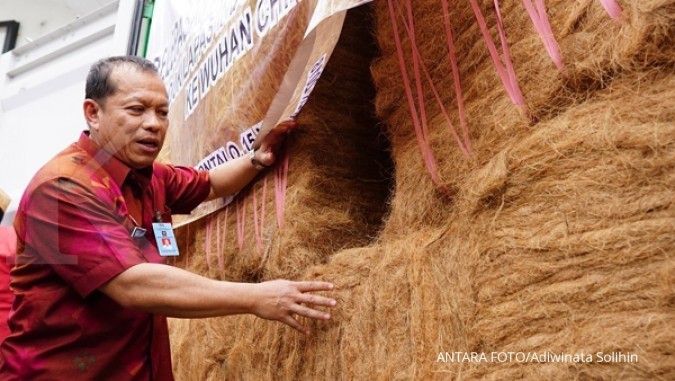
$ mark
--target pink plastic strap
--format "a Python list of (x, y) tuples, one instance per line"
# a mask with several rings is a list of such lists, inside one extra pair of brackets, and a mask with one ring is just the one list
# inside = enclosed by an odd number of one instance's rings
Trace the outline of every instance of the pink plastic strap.
[(429, 144), (424, 135), (415, 104), (410, 81), (407, 72), (405, 59), (403, 53), (403, 49), (398, 30), (393, 0), (388, 0), (388, 5), (396, 47), (399, 64), (399, 68), (402, 76), (404, 90), (415, 131), (417, 141), (427, 170), (430, 175), (433, 182), (438, 185), (441, 183), (438, 175), (437, 165)]
[(262, 235), (264, 232), (264, 228), (265, 212), (267, 193), (267, 177), (264, 177), (263, 182), (262, 200), (261, 207), (260, 225), (261, 237), (261, 241), (262, 239)]
[(502, 49), (503, 62), (506, 68), (506, 72), (508, 76), (508, 79), (513, 97), (516, 101), (516, 104), (520, 106), (526, 114), (528, 114), (522, 93), (518, 83), (511, 56), (507, 38), (503, 24), (503, 20), (499, 5), (498, 0), (494, 0), (494, 6), (496, 17), (496, 24), (500, 39), (500, 42)]
[(429, 137), (427, 121), (428, 120), (426, 111), (424, 95), (424, 91), (422, 87), (422, 82), (420, 72), (420, 64), (422, 60), (415, 53), (417, 45), (416, 40), (414, 22), (414, 16), (412, 10), (412, 6), (409, 0), (405, 1), (405, 3), (407, 14), (407, 21), (404, 16), (404, 24), (407, 31), (411, 46), (412, 54), (413, 71), (415, 83), (415, 89), (417, 93), (417, 105), (419, 112), (422, 139), (427, 142), (429, 141)]
[(500, 39), (503, 55), (499, 54), (484, 17), (478, 5), (476, 0), (469, 0), (483, 37), (485, 43), (487, 47), (498, 75), (501, 81), (513, 103), (522, 109), (525, 114), (528, 113), (523, 96), (517, 81), (510, 54), (504, 30), (502, 17), (499, 8), (498, 1), (494, 0), (494, 7), (496, 15), (496, 24)]
[(257, 200), (255, 186), (252, 190), (252, 201), (253, 217), (254, 237), (257, 251), (258, 250), (260, 249), (259, 231), (258, 222)]
[(206, 260), (207, 268), (210, 270), (212, 266), (212, 246), (211, 242), (212, 238), (212, 219), (211, 219), (207, 222), (206, 226), (205, 237), (205, 248)]
[[(221, 232), (220, 225), (220, 218), (218, 218), (217, 223), (216, 231), (217, 241), (217, 252), (218, 266), (221, 272), (224, 271), (223, 248), (223, 243), (221, 238), (225, 239), (227, 234), (227, 225), (228, 209), (226, 206), (225, 211), (224, 222), (225, 226)], [(221, 233), (224, 235), (221, 237)]]
[(257, 192), (253, 188), (253, 206), (254, 228), (255, 232), (256, 248), (261, 251), (263, 247), (263, 234), (264, 222), (265, 206), (267, 183), (267, 179), (266, 177), (263, 179), (262, 196), (260, 204), (260, 211), (258, 212)]
[(220, 236), (220, 216), (216, 214), (216, 225), (215, 229), (216, 243), (216, 258), (218, 259), (220, 258), (221, 250), (220, 252), (221, 247)]
[(236, 228), (237, 232), (237, 243), (239, 250), (242, 250), (244, 245), (245, 227), (245, 200), (246, 199), (242, 198), (236, 202), (236, 218), (237, 224)]
[(259, 225), (259, 220), (260, 222), (258, 211), (258, 206), (256, 192), (255, 187), (252, 191), (252, 203), (253, 215), (254, 235), (256, 247), (258, 251), (262, 249), (261, 228)]
[[(407, 2), (408, 10), (408, 14), (409, 22), (403, 22), (411, 42), (411, 46), (413, 54), (413, 62), (417, 62), (418, 66), (414, 66), (416, 78), (418, 81), (419, 73), (419, 67), (421, 67), (425, 75), (427, 81), (438, 104), (442, 114), (446, 120), (449, 129), (463, 153), (467, 158), (470, 154), (466, 141), (462, 141), (456, 131), (440, 96), (435, 86), (427, 68), (424, 64), (418, 48), (414, 38), (414, 31), (410, 27), (413, 23), (411, 8), (409, 1)], [(424, 112), (421, 119), (423, 122), (423, 130), (424, 136), (427, 141), (428, 133), (426, 129), (426, 113)], [(422, 102), (421, 106), (421, 110), (424, 110), (424, 106)], [(418, 99), (422, 99), (421, 94)], [(467, 141), (468, 139), (468, 130), (467, 132)], [(401, 17), (405, 18), (402, 14)]]
[(443, 16), (447, 44), (452, 73), (460, 123), (460, 127), (462, 131), (464, 144), (466, 149), (470, 154), (471, 150), (471, 145), (468, 132), (468, 125), (466, 119), (466, 113), (464, 103), (463, 92), (461, 87), (461, 83), (458, 65), (457, 55), (450, 20), (448, 0), (442, 0)]
[(288, 179), (289, 157), (288, 152), (283, 153), (283, 158), (276, 168), (275, 175), (275, 204), (277, 225), (280, 230), (283, 226), (285, 209), (285, 198)]
[(616, 0), (600, 0), (600, 2), (603, 7), (610, 16), (612, 18), (616, 20), (620, 20), (622, 13), (622, 9)]
[(552, 31), (544, 2), (544, 0), (535, 0), (535, 4), (530, 0), (523, 0), (523, 4), (529, 15), (536, 31), (539, 35), (549, 55), (556, 66), (560, 70), (562, 70), (564, 66), (560, 51), (559, 46), (554, 36)]

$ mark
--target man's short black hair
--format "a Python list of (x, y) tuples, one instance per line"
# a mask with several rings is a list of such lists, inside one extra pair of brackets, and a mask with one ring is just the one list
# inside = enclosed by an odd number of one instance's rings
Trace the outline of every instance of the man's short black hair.
[(145, 71), (157, 73), (157, 69), (152, 62), (144, 58), (136, 56), (114, 56), (102, 59), (93, 64), (90, 69), (86, 81), (85, 98), (94, 100), (98, 102), (102, 102), (116, 91), (115, 85), (110, 80), (110, 75), (115, 67), (123, 65), (130, 65), (141, 71)]

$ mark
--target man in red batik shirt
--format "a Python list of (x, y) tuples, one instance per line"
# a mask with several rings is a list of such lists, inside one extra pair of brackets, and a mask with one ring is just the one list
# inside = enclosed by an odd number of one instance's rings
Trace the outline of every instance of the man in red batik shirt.
[(89, 129), (74, 143), (46, 164), (33, 178), (22, 198), (15, 219), (17, 238), (16, 264), (11, 271), (11, 286), (16, 298), (8, 322), (11, 333), (0, 346), (0, 380), (173, 380), (166, 317), (198, 318), (245, 313), (279, 321), (306, 333), (307, 329), (296, 320), (295, 315), (316, 319), (329, 319), (329, 314), (313, 306), (335, 306), (335, 300), (310, 293), (331, 290), (333, 285), (323, 282), (295, 282), (280, 280), (251, 284), (212, 280), (181, 269), (165, 265), (153, 234), (159, 223), (171, 223), (171, 213), (188, 213), (203, 201), (234, 194), (254, 178), (261, 169), (273, 164), (278, 143), (293, 123), (283, 123), (256, 141), (258, 148), (252, 155), (239, 158), (208, 172), (154, 162), (162, 146), (168, 126), (168, 102), (166, 90), (152, 63), (139, 57), (111, 57), (95, 63), (88, 74), (83, 112)]

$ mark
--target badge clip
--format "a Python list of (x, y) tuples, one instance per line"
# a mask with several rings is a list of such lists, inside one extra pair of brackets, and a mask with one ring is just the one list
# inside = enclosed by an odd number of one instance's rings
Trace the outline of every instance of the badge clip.
[(131, 232), (131, 237), (135, 239), (141, 238), (144, 237), (147, 231), (146, 229), (136, 226), (135, 225)]

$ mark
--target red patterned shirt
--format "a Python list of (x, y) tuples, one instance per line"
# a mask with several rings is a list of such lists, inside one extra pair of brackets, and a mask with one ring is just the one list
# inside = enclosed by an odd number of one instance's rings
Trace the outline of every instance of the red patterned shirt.
[[(166, 321), (164, 317), (124, 308), (97, 289), (127, 269), (139, 263), (163, 263), (163, 258), (159, 256), (151, 225), (154, 221), (171, 222), (171, 214), (188, 213), (208, 196), (210, 186), (207, 172), (199, 172), (191, 168), (158, 164), (142, 170), (133, 170), (100, 148), (84, 132), (78, 141), (59, 154), (42, 168), (32, 180), (22, 198), (15, 220), (17, 236), (17, 258), (11, 273), (11, 287), (15, 297), (8, 323), (11, 333), (0, 347), (0, 380), (173, 380)], [(131, 234), (136, 226), (147, 230), (144, 236), (132, 238)]]
[(16, 250), (16, 235), (12, 227), (8, 227), (0, 226), (0, 344), (9, 333), (7, 325), (7, 318), (13, 299), (13, 295), (9, 288), (9, 264)]

